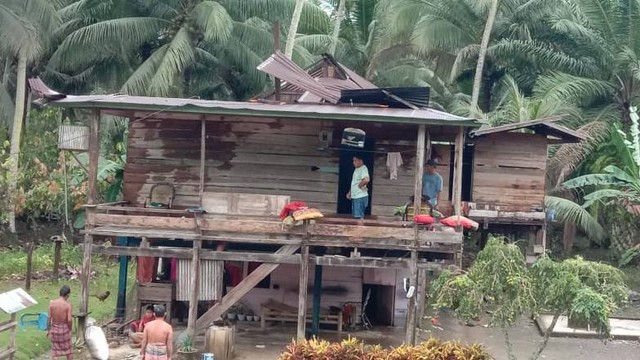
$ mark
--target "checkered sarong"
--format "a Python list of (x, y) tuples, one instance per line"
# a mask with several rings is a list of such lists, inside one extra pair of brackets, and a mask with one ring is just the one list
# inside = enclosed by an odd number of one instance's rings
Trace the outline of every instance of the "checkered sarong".
[(54, 357), (65, 356), (72, 354), (71, 332), (67, 324), (57, 323), (59, 324), (53, 324), (50, 330), (50, 336), (52, 347), (52, 354)]

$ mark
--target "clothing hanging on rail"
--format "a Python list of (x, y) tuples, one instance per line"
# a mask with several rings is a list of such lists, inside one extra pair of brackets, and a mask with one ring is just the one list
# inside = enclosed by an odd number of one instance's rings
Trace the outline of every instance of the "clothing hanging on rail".
[(387, 153), (387, 160), (386, 165), (389, 171), (390, 175), (390, 180), (397, 180), (398, 176), (397, 172), (399, 167), (403, 165), (403, 161), (400, 152), (391, 152)]

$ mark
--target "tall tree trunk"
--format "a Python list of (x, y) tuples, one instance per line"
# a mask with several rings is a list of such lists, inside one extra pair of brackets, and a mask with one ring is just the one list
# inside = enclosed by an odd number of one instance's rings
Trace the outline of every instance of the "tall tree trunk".
[(496, 16), (497, 14), (498, 4), (499, 0), (492, 0), (486, 22), (480, 47), (477, 64), (474, 77), (471, 104), (477, 107), (482, 83), (483, 73), (487, 50)]
[(564, 254), (570, 254), (573, 248), (574, 240), (576, 233), (576, 225), (571, 222), (567, 221), (564, 223), (563, 236), (563, 250)]
[[(23, 119), (25, 108), (26, 86), (26, 73), (27, 61), (25, 51), (20, 51), (18, 59), (15, 106), (14, 119), (10, 148), (10, 173), (11, 175), (8, 192), (11, 196), (15, 196), (17, 186), (17, 182), (20, 147)], [(12, 233), (16, 233), (15, 212), (15, 204), (12, 202), (9, 215), (9, 226)]]
[(332, 55), (335, 55), (335, 53), (339, 39), (340, 30), (342, 21), (344, 16), (346, 3), (346, 0), (340, 0), (337, 11), (336, 16), (336, 21), (334, 25), (329, 53)]
[(289, 30), (287, 35), (287, 39), (285, 47), (285, 56), (290, 59), (292, 58), (293, 50), (295, 44), (295, 40), (297, 35), (297, 31), (299, 24), (301, 16), (302, 11), (306, 0), (296, 0), (296, 5), (293, 13), (291, 22)]

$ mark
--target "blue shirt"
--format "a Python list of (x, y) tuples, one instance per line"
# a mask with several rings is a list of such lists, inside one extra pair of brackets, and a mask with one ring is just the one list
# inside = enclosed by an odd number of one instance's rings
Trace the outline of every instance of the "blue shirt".
[(428, 196), (430, 202), (433, 206), (437, 206), (437, 201), (438, 193), (442, 191), (443, 185), (443, 180), (440, 174), (436, 173), (432, 174), (424, 173), (422, 181), (422, 196)]

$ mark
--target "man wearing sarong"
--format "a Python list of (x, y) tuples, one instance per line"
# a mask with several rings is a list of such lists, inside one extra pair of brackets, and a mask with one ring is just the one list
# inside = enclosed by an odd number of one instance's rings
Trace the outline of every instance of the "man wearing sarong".
[(143, 332), (146, 324), (154, 320), (155, 318), (153, 305), (147, 306), (143, 315), (140, 320), (133, 322), (131, 328), (131, 332), (129, 336), (132, 341), (132, 347), (140, 347), (143, 339)]
[(164, 321), (165, 309), (163, 305), (154, 305), (154, 311), (155, 319), (145, 325), (144, 333), (143, 337), (141, 354), (143, 360), (170, 360), (173, 352), (173, 331), (171, 325)]
[(73, 352), (71, 339), (72, 321), (72, 307), (68, 300), (70, 295), (70, 287), (64, 284), (59, 291), (60, 298), (50, 301), (48, 327), (47, 335), (50, 339), (52, 344), (51, 351), (51, 359), (55, 359), (61, 357), (66, 357), (66, 359), (72, 359), (72, 352)]

